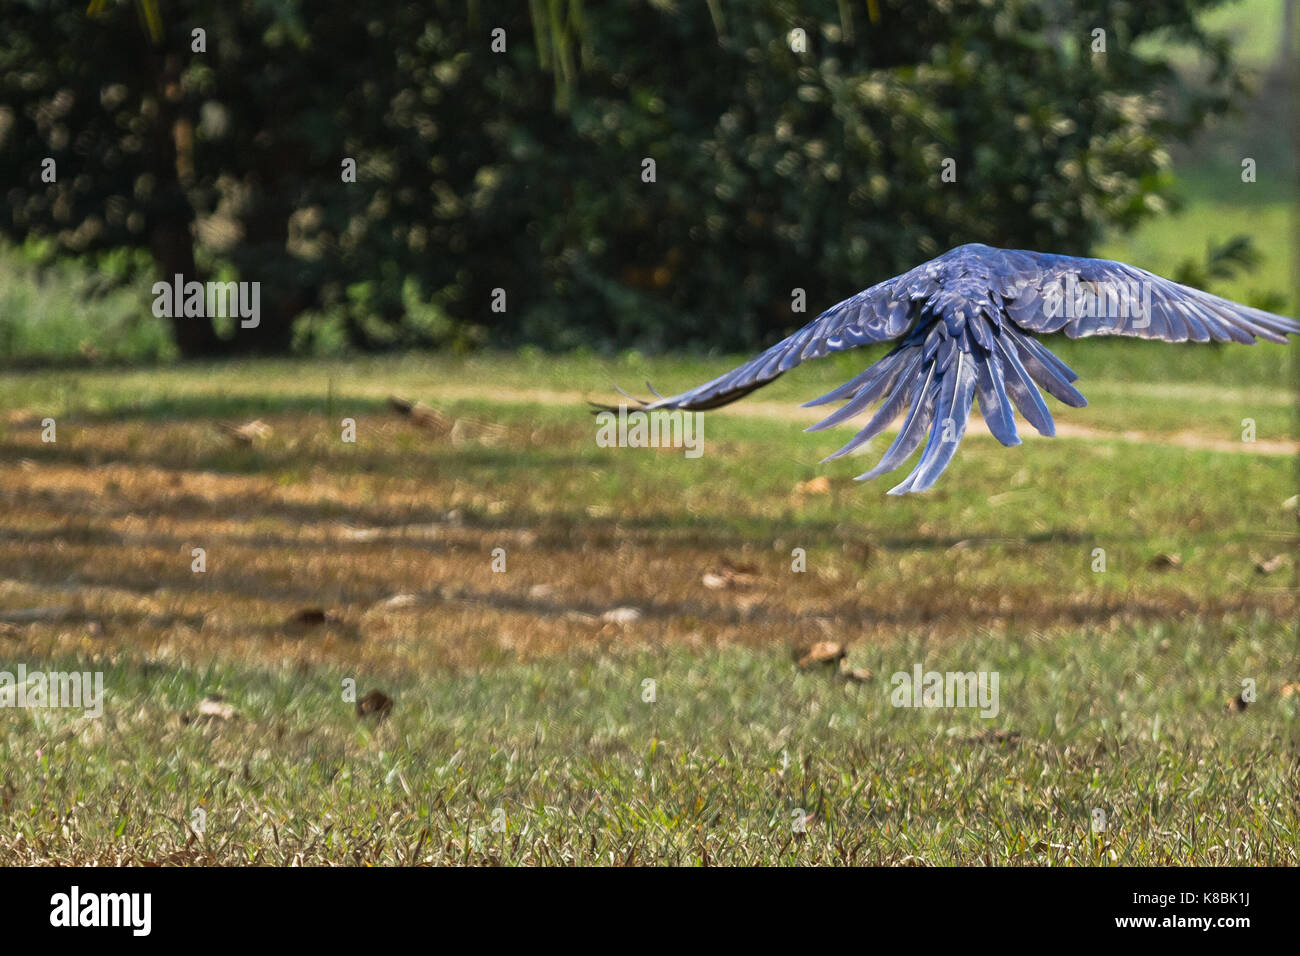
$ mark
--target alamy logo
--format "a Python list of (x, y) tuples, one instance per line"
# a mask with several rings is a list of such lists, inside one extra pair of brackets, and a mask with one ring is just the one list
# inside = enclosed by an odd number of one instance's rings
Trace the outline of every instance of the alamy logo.
[(897, 672), (891, 676), (891, 684), (895, 686), (891, 694), (891, 704), (896, 707), (927, 708), (980, 708), (981, 717), (994, 718), (999, 712), (999, 672), (923, 672), (918, 662), (911, 673)]
[(80, 672), (42, 671), (28, 672), (25, 664), (18, 664), (17, 674), (7, 671), (0, 671), (0, 708), (83, 708), (85, 717), (98, 718), (103, 714), (103, 672)]
[(148, 936), (151, 931), (151, 893), (81, 893), (77, 885), (73, 885), (68, 893), (56, 893), (51, 898), (50, 925), (56, 927), (131, 927), (134, 936)]
[(1048, 286), (1041, 291), (1044, 315), (1050, 318), (1091, 318), (1115, 320), (1114, 328), (1119, 331), (1124, 320), (1130, 320), (1131, 329), (1149, 328), (1151, 317), (1152, 288), (1150, 282), (1141, 280), (1079, 281), (1078, 276), (1068, 275), (1065, 280)]
[(684, 412), (680, 410), (669, 411), (659, 410), (652, 411), (636, 410), (629, 411), (626, 405), (620, 405), (616, 416), (613, 411), (602, 411), (595, 415), (598, 427), (596, 439), (599, 447), (668, 448), (684, 448), (685, 458), (699, 458), (703, 451), (703, 420), (701, 414)]
[(240, 328), (256, 328), (260, 323), (260, 282), (184, 282), (182, 274), (176, 274), (172, 283), (160, 281), (153, 285), (153, 314), (158, 318), (201, 317), (235, 317), (240, 319)]

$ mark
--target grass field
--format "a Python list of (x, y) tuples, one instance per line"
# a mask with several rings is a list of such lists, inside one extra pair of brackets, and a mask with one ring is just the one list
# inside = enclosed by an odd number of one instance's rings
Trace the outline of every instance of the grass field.
[[(0, 859), (15, 863), (499, 863), (1300, 864), (1300, 656), (1297, 652), (1295, 405), (1288, 349), (1059, 342), (1093, 405), (1079, 411), (1052, 405), (1063, 436), (1006, 449), (973, 432), (933, 493), (886, 498), (890, 480), (853, 484), (873, 456), (817, 465), (850, 431), (804, 435), (798, 402), (822, 393), (871, 358), (863, 352), (809, 365), (736, 407), (705, 416), (704, 452), (600, 447), (582, 399), (610, 399), (609, 380), (677, 389), (729, 367), (729, 360), (505, 356), (16, 373), (0, 377), (0, 657), (7, 669), (102, 671), (103, 717), (62, 709), (7, 709), (3, 716)], [(894, 707), (891, 675), (915, 669), (997, 674), (998, 710)], [(822, 640), (844, 641), (863, 682), (796, 668), (791, 650)], [(346, 682), (393, 697), (389, 719), (357, 716)], [(385, 407), (390, 393), (426, 402), (443, 416), (424, 428)], [(257, 418), (271, 430), (244, 446), (219, 427)], [(1244, 712), (1224, 709), (1246, 680), (1256, 691)], [(342, 419), (356, 420), (356, 443), (341, 441)], [(43, 419), (56, 419), (56, 442), (42, 442)], [(193, 548), (205, 549), (206, 571), (193, 571)]]

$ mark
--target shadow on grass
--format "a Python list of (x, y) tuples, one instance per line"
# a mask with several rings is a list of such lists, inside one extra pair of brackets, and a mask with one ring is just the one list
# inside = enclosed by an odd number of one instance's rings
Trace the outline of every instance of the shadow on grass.
[[(947, 534), (877, 535), (870, 526), (849, 527), (837, 517), (802, 519), (794, 525), (783, 524), (774, 535), (771, 521), (757, 516), (694, 516), (684, 525), (680, 513), (664, 511), (645, 515), (593, 518), (582, 512), (547, 512), (518, 508), (491, 514), (472, 508), (456, 508), (454, 520), (447, 509), (433, 505), (404, 506), (397, 512), (392, 504), (304, 503), (280, 500), (261, 493), (205, 496), (182, 494), (147, 512), (131, 502), (107, 502), (83, 491), (43, 489), (31, 497), (41, 509), (71, 515), (62, 527), (26, 530), (0, 528), (0, 541), (33, 543), (62, 541), (93, 544), (182, 545), (178, 536), (126, 535), (93, 525), (126, 518), (181, 515), (190, 520), (278, 520), (296, 525), (335, 524), (379, 533), (393, 531), (386, 544), (412, 543), (401, 531), (415, 525), (440, 526), (447, 531), (494, 532), (526, 530), (535, 533), (537, 545), (573, 555), (633, 543), (665, 550), (692, 549), (725, 552), (750, 547), (769, 549), (795, 532), (809, 536), (817, 546), (869, 545), (873, 549), (898, 552), (946, 550), (953, 547), (1027, 547), (1094, 544), (1096, 533), (1074, 529), (1053, 529), (1020, 535)], [(304, 542), (300, 536), (260, 530), (253, 535), (204, 533), (211, 540), (299, 548)], [(0, 451), (35, 451), (37, 460), (84, 465), (88, 453), (45, 446), (40, 449), (0, 445)], [(336, 552), (364, 551), (375, 546), (373, 541), (343, 539), (320, 542)], [(194, 467), (174, 468), (153, 458), (129, 462), (180, 473), (192, 473)], [(1107, 542), (1130, 543), (1144, 541), (1146, 536), (1134, 531), (1124, 535), (1107, 532)], [(0, 491), (0, 499), (19, 510), (25, 501), (18, 493)], [(480, 468), (495, 469), (496, 454), (485, 449)], [(437, 548), (438, 542), (421, 537), (419, 543)]]
[[(601, 615), (613, 606), (634, 605), (644, 619), (663, 622), (686, 618), (717, 625), (771, 628), (777, 625), (792, 636), (821, 617), (841, 628), (858, 628), (863, 634), (880, 627), (894, 628), (958, 621), (963, 630), (995, 621), (1024, 628), (1058, 624), (1099, 624), (1120, 615), (1145, 620), (1161, 620), (1187, 613), (1213, 617), (1259, 609), (1259, 599), (1247, 593), (1235, 598), (1207, 598), (1171, 592), (1141, 599), (1109, 594), (1047, 596), (1043, 601), (1010, 611), (987, 602), (971, 602), (968, 592), (953, 592), (951, 601), (930, 601), (924, 606), (885, 611), (868, 603), (869, 597), (853, 595), (841, 601), (792, 609), (777, 604), (779, 594), (744, 608), (695, 599), (648, 598), (643, 595), (629, 595), (596, 602), (442, 584), (410, 593), (406, 610), (445, 607), (474, 608), (546, 618), (569, 618), (577, 624), (603, 625)], [(0, 556), (0, 577), (15, 577), (34, 588), (83, 597), (87, 589), (99, 588), (150, 595), (162, 590), (220, 606), (239, 601), (332, 607), (359, 606), (366, 610), (393, 595), (392, 585), (355, 580), (343, 585), (296, 577), (287, 583), (268, 581), (265, 573), (231, 568), (199, 577), (181, 565), (165, 576), (134, 576), (117, 571), (86, 571), (76, 554), (61, 554), (44, 561), (39, 573), (19, 559)], [(126, 625), (153, 619), (134, 611), (104, 615), (86, 614), (86, 618)], [(283, 636), (282, 626), (253, 629), (264, 636)], [(174, 620), (201, 626), (202, 614), (195, 619), (177, 616)], [(360, 638), (359, 629), (345, 624), (349, 637)], [(177, 546), (178, 539), (165, 539), (167, 546)]]

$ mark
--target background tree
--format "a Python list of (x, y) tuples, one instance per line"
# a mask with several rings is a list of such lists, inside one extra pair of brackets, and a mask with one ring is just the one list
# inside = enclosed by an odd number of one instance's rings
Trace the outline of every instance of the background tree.
[[(1086, 253), (1104, 229), (1135, 225), (1167, 202), (1165, 143), (1201, 128), (1241, 87), (1224, 43), (1200, 31), (1195, 16), (1217, 0), (1133, 4), (1016, 0), (993, 7), (971, 0), (802, 4), (772, 0), (677, 5), (641, 2), (587, 8), (575, 0), (538, 0), (505, 13), (459, 0), (375, 8), (332, 0), (249, 0), (228, 6), (185, 0), (163, 6), (160, 25), (130, 5), (107, 6), (100, 17), (52, 0), (9, 3), (0, 48), (0, 149), (6, 193), (0, 229), (15, 240), (43, 237), (64, 253), (147, 250), (159, 275), (261, 281), (263, 319), (255, 331), (186, 318), (172, 323), (182, 355), (283, 351), (334, 328), (356, 347), (491, 343), (754, 346), (808, 318), (791, 312), (791, 290), (805, 289), (808, 312), (963, 241)], [(1166, 62), (1141, 42), (1155, 36), (1182, 38), (1203, 52), (1207, 68), (1197, 89), (1184, 89)], [(343, 158), (357, 159), (358, 183), (340, 181)], [(58, 182), (41, 181), (42, 158), (57, 161)], [(495, 288), (507, 290), (506, 312), (488, 308)], [(642, 160), (655, 160), (655, 182), (642, 182)], [(206, 52), (194, 51), (193, 30), (205, 30)], [(496, 28), (505, 30), (505, 52), (491, 49)], [(943, 182), (944, 160), (952, 160), (956, 182)]]

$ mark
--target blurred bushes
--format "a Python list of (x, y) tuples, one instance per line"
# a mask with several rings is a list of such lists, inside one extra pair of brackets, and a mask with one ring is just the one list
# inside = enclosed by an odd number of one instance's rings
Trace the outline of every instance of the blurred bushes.
[[(17, 240), (45, 239), (63, 253), (147, 249), (159, 273), (261, 281), (263, 317), (258, 330), (196, 328), (203, 320), (177, 320), (173, 333), (184, 355), (300, 348), (512, 345), (754, 348), (856, 290), (967, 240), (1085, 254), (1104, 229), (1131, 226), (1168, 202), (1165, 145), (1219, 114), (1240, 85), (1224, 44), (1199, 32), (1194, 16), (1216, 0), (1128, 2), (917, 0), (586, 4), (573, 0), (533, 0), (505, 12), (472, 0), (372, 6), (325, 0), (250, 0), (226, 6), (183, 0), (163, 5), (163, 43), (155, 47), (129, 4), (90, 18), (79, 4), (23, 0), (7, 5), (0, 48), (0, 172), (6, 189), (0, 231)], [(1196, 90), (1182, 89), (1166, 63), (1133, 47), (1151, 35), (1177, 37), (1205, 53), (1207, 78)], [(42, 158), (57, 160), (58, 183), (41, 182)], [(358, 182), (341, 182), (340, 162), (355, 157)], [(792, 312), (793, 289), (805, 289), (807, 314)], [(191, 52), (194, 29), (206, 30), (206, 52)], [(944, 160), (955, 160), (956, 182), (941, 182)], [(1095, 29), (1105, 30), (1106, 53), (1093, 53)], [(491, 310), (495, 289), (505, 289), (505, 312)], [(505, 30), (506, 51), (492, 52), (495, 29)], [(655, 161), (655, 181), (643, 182), (643, 160)]]
[(53, 364), (150, 363), (175, 357), (175, 350), (164, 328), (141, 303), (141, 285), (127, 281), (136, 270), (123, 267), (125, 256), (118, 252), (104, 256), (95, 270), (86, 263), (68, 257), (50, 261), (37, 242), (20, 251), (0, 244), (0, 356), (7, 364), (47, 366)]

